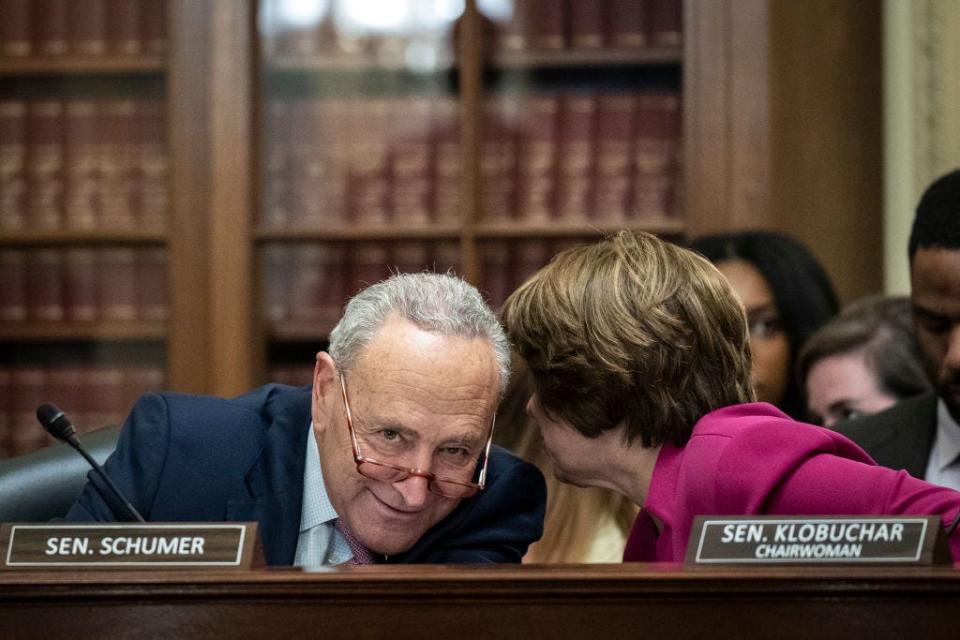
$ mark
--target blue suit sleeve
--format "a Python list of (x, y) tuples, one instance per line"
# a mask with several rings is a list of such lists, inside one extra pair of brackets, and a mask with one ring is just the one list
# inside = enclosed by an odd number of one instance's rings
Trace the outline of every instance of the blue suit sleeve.
[[(109, 457), (104, 465), (104, 470), (121, 492), (148, 521), (162, 471), (168, 454), (169, 442), (169, 425), (167, 405), (163, 397), (156, 394), (148, 394), (140, 398), (125, 422), (115, 450)], [(65, 516), (65, 521), (114, 521), (118, 519), (103, 496), (106, 490), (97, 475), (92, 471), (87, 474), (88, 481), (79, 497)]]

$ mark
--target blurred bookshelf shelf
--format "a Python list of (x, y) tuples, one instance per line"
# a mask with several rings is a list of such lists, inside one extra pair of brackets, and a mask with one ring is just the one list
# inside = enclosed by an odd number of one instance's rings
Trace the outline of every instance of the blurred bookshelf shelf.
[(293, 242), (338, 241), (389, 240), (442, 240), (460, 238), (461, 226), (446, 224), (434, 224), (429, 226), (394, 226), (386, 225), (376, 226), (330, 227), (319, 229), (260, 229), (255, 232), (255, 239), (260, 242)]
[(567, 49), (552, 51), (501, 51), (494, 54), (491, 61), (495, 66), (506, 68), (529, 68), (591, 66), (606, 67), (617, 66), (673, 65), (682, 63), (682, 46), (659, 46), (650, 48), (620, 49), (599, 48), (587, 50)]
[(313, 341), (322, 342), (327, 340), (334, 324), (328, 321), (311, 322), (306, 320), (290, 320), (271, 323), (268, 328), (268, 336), (271, 340), (280, 341)]
[(664, 235), (677, 235), (686, 232), (686, 226), (680, 218), (642, 218), (620, 221), (571, 222), (555, 221), (546, 221), (538, 223), (512, 223), (508, 222), (488, 223), (480, 222), (476, 228), (475, 233), (477, 238), (536, 238), (541, 237), (550, 238), (577, 237), (594, 238), (614, 233), (622, 229), (641, 230)]
[(48, 339), (53, 340), (85, 340), (89, 339), (106, 340), (163, 340), (166, 336), (166, 327), (163, 321), (93, 321), (89, 322), (67, 321), (27, 321), (0, 323), (0, 340)]
[(33, 56), (18, 58), (0, 58), (0, 76), (61, 75), (87, 75), (110, 74), (150, 75), (165, 72), (166, 64), (164, 57), (152, 55), (120, 56), (114, 55), (82, 56), (71, 55), (59, 57), (39, 57)]
[(167, 237), (165, 232), (148, 230), (0, 230), (0, 246), (71, 245), (125, 245), (129, 244), (150, 245), (162, 245), (166, 243)]
[(452, 62), (442, 62), (424, 67), (412, 66), (402, 55), (390, 56), (370, 56), (329, 54), (306, 57), (297, 57), (269, 56), (264, 63), (264, 69), (268, 72), (333, 72), (342, 73), (399, 72), (417, 75), (422, 74), (434, 74), (448, 71), (454, 67)]

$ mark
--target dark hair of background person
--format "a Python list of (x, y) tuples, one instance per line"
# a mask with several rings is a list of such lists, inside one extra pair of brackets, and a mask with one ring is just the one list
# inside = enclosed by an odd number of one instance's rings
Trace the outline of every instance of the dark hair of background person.
[(825, 271), (807, 247), (795, 239), (783, 234), (767, 231), (748, 231), (705, 236), (693, 241), (689, 246), (715, 264), (730, 260), (740, 259), (753, 265), (767, 281), (790, 345), (788, 380), (784, 396), (778, 404), (780, 409), (795, 419), (803, 419), (805, 412), (803, 389), (795, 370), (798, 352), (808, 338), (838, 312), (839, 304), (835, 291)]
[(908, 253), (911, 263), (918, 249), (937, 248), (960, 250), (960, 168), (939, 178), (928, 187), (918, 204), (915, 218), (912, 227), (908, 248)]
[(828, 357), (863, 350), (868, 367), (874, 372), (880, 389), (900, 400), (914, 396), (930, 389), (930, 384), (922, 365), (914, 331), (910, 299), (904, 296), (888, 297), (878, 295), (860, 299), (847, 306), (833, 319), (813, 334), (799, 352), (797, 367), (799, 381), (804, 385), (811, 368), (818, 362)]

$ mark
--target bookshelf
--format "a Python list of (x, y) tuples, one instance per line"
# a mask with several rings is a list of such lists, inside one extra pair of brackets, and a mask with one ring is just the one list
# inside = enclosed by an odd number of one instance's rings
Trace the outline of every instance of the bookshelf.
[[(260, 266), (259, 327), (264, 341), (302, 343), (300, 380), (309, 378), (312, 350), (322, 345), (343, 301), (361, 285), (393, 271), (453, 268), (480, 287), (494, 305), (559, 249), (630, 225), (680, 239), (686, 232), (679, 201), (680, 98), (682, 2), (651, 0), (631, 2), (466, 2), (463, 14), (428, 24), (411, 19), (393, 29), (357, 26), (364, 18), (334, 3), (311, 23), (284, 16), (281, 2), (261, 2), (260, 154), (261, 192), (254, 241)], [(650, 176), (643, 175), (635, 156), (659, 134), (666, 148)], [(661, 130), (639, 131), (638, 120), (667, 106)], [(609, 216), (595, 215), (613, 202), (602, 193), (617, 186), (622, 209)], [(642, 180), (668, 193), (650, 198), (647, 212), (640, 206)], [(293, 363), (268, 361), (264, 379), (273, 379)], [(583, 17), (591, 19), (597, 33), (574, 33)], [(586, 109), (586, 120), (570, 121), (570, 107)], [(417, 63), (417, 52), (432, 53), (432, 64)], [(619, 98), (622, 115), (603, 111)], [(623, 16), (635, 21), (617, 29)]]
[(65, 405), (80, 429), (121, 421), (137, 394), (165, 386), (164, 347), (168, 332), (167, 265), (169, 194), (169, 151), (166, 145), (166, 26), (163, 3), (96, 1), (82, 4), (41, 0), (6, 0), (0, 7), (3, 18), (0, 36), (0, 268), (0, 455), (18, 454), (48, 442), (32, 415), (36, 404), (50, 398)]
[[(0, 100), (148, 97), (164, 116), (159, 144), (166, 158), (164, 189), (152, 192), (163, 205), (162, 223), (141, 224), (141, 199), (134, 200), (132, 225), (68, 224), (44, 228), (0, 224), (0, 265), (15, 265), (33, 251), (47, 256), (115, 252), (164, 256), (165, 318), (98, 319), (14, 320), (0, 313), (0, 349), (5, 363), (66, 361), (98, 369), (104, 362), (153, 367), (153, 384), (184, 392), (234, 395), (268, 380), (301, 382), (349, 294), (395, 267), (404, 270), (456, 268), (498, 303), (522, 278), (562, 248), (630, 226), (680, 240), (711, 231), (764, 227), (788, 231), (807, 241), (835, 276), (847, 299), (880, 287), (879, 0), (810, 0), (809, 11), (777, 0), (516, 0), (464, 0), (461, 15), (425, 16), (415, 0), (396, 0), (409, 13), (400, 32), (363, 32), (353, 11), (363, 0), (319, 2), (341, 20), (282, 21), (278, 1), (92, 0), (99, 7), (162, 7), (164, 39), (143, 40), (138, 53), (121, 52), (117, 43), (96, 54), (70, 49), (55, 55), (4, 48), (18, 20), (0, 20)], [(670, 20), (639, 27), (624, 19), (610, 32), (610, 16), (653, 5)], [(11, 368), (0, 366), (1, 441), (10, 434)], [(52, 0), (0, 0), (6, 18), (10, 8), (62, 6)], [(669, 120), (669, 137), (638, 129), (651, 115)], [(10, 294), (18, 267), (1, 266), (0, 301)], [(146, 127), (108, 127), (109, 138), (133, 141)], [(32, 394), (17, 394), (18, 420), (33, 423), (26, 407)], [(29, 128), (5, 128), (0, 118), (0, 146)], [(647, 190), (641, 215), (635, 206), (642, 172)], [(143, 190), (142, 178), (118, 180), (121, 189)], [(597, 201), (597, 165), (605, 163), (603, 197)], [(63, 375), (51, 387), (68, 404)], [(620, 206), (617, 216), (592, 215), (598, 204), (605, 211)], [(134, 297), (159, 289), (133, 283)], [(538, 105), (545, 119), (522, 118)], [(600, 25), (600, 43), (584, 25)], [(627, 163), (616, 142), (627, 141)], [(516, 45), (525, 28), (532, 40)], [(17, 191), (1, 188), (0, 202)]]
[(31, 56), (13, 60), (8, 59), (0, 61), (0, 76), (68, 75), (136, 74), (145, 75), (161, 74), (165, 68), (163, 56), (153, 55), (104, 55), (102, 56), (81, 56), (68, 58)]

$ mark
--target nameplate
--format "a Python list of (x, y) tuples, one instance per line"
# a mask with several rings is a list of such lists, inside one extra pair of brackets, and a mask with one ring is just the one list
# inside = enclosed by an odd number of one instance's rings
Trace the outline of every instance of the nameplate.
[(792, 517), (768, 516), (727, 517), (698, 516), (694, 521), (686, 556), (686, 565), (732, 564), (903, 564), (926, 565), (951, 562), (938, 517), (926, 516), (868, 516)]
[(254, 562), (257, 523), (118, 523), (52, 524), (7, 524), (0, 526), (0, 547), (3, 551), (0, 568), (11, 570), (54, 569), (102, 569), (146, 568), (169, 569), (183, 568), (196, 569), (208, 568), (221, 570), (250, 568)]

